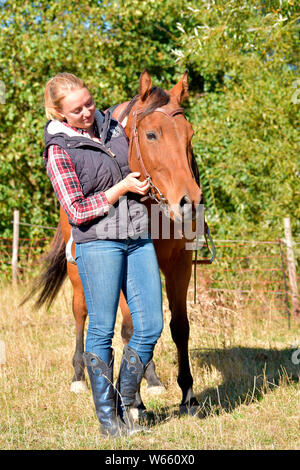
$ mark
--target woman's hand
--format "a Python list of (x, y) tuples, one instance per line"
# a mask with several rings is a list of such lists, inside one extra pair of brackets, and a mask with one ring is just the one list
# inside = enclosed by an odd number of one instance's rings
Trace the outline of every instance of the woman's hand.
[(113, 205), (120, 197), (124, 195), (128, 192), (136, 193), (142, 195), (146, 195), (150, 188), (150, 183), (146, 180), (141, 182), (137, 179), (141, 174), (138, 172), (132, 172), (125, 177), (122, 181), (116, 184), (105, 192), (106, 197), (109, 203)]
[(149, 182), (147, 180), (141, 181), (138, 179), (141, 173), (137, 172), (132, 172), (123, 180), (125, 187), (127, 191), (125, 192), (132, 192), (143, 195), (146, 195), (150, 188)]

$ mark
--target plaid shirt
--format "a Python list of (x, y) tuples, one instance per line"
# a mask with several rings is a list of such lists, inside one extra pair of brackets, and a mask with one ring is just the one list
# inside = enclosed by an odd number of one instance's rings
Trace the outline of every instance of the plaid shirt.
[[(99, 192), (94, 195), (86, 197), (83, 194), (80, 182), (76, 173), (70, 157), (66, 151), (57, 145), (51, 145), (48, 150), (47, 171), (56, 195), (60, 203), (67, 214), (72, 224), (77, 225), (85, 224), (94, 219), (108, 213), (110, 206), (104, 192)], [(62, 123), (80, 134), (90, 138), (88, 134), (85, 130), (71, 127), (66, 123)], [(101, 143), (100, 138), (96, 139)]]

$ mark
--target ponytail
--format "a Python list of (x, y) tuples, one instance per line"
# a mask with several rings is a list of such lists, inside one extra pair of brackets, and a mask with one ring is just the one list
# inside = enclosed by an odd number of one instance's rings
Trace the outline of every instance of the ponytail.
[(61, 101), (72, 91), (76, 89), (81, 89), (86, 87), (85, 83), (79, 78), (72, 74), (64, 72), (58, 74), (47, 82), (45, 89), (45, 93), (44, 97), (45, 103), (45, 109), (46, 115), (49, 120), (58, 120), (62, 121), (63, 119), (59, 112), (60, 108)]

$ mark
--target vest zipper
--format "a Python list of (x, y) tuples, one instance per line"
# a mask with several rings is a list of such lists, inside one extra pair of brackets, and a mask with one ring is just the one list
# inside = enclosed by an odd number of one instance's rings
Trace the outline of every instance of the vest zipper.
[(108, 149), (107, 149), (112, 158), (115, 158), (116, 156), (111, 150), (109, 147)]

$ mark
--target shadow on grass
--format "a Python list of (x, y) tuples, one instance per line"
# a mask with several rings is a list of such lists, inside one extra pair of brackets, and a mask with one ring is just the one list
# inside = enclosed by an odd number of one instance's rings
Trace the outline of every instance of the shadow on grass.
[(221, 411), (229, 412), (241, 404), (250, 404), (254, 399), (261, 400), (263, 395), (271, 391), (281, 383), (287, 383), (291, 384), (299, 381), (300, 373), (300, 364), (296, 364), (300, 358), (300, 352), (299, 354), (293, 349), (276, 350), (272, 349), (236, 347), (229, 349), (193, 350), (190, 357), (198, 362), (199, 374), (203, 368), (216, 369), (222, 374), (222, 383), (215, 387), (208, 388), (197, 394), (197, 398), (200, 404), (200, 411), (199, 416), (204, 417), (212, 413), (217, 413)]
[[(231, 412), (241, 404), (249, 404), (255, 400), (261, 400), (263, 396), (282, 383), (294, 384), (298, 382), (300, 377), (300, 364), (292, 363), (300, 359), (300, 353), (293, 349), (278, 350), (272, 349), (235, 347), (230, 349), (192, 350), (190, 354), (192, 359), (197, 362), (197, 370), (200, 375), (202, 370), (216, 369), (222, 374), (222, 383), (215, 387), (207, 388), (196, 395), (200, 407), (191, 409), (191, 414), (201, 418), (205, 418), (210, 415), (215, 415), (224, 412)], [(180, 415), (179, 407), (170, 406), (161, 408), (158, 412), (147, 413), (146, 420), (150, 426)]]

